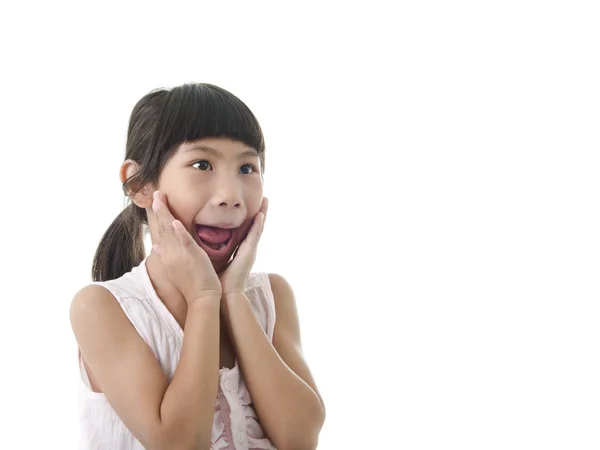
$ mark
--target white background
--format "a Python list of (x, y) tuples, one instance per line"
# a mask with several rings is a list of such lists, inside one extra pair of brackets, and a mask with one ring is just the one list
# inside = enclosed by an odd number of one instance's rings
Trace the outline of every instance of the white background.
[(150, 4), (123, 2), (114, 5), (39, 1), (0, 8), (2, 94), (0, 100), (2, 238), (0, 331), (2, 407), (0, 449), (75, 448), (77, 438), (76, 349), (68, 318), (70, 299), (89, 279), (93, 253), (102, 234), (124, 204), (117, 172), (123, 157), (127, 122), (134, 103), (151, 89), (193, 81), (216, 83), (238, 95), (260, 119), (267, 141), (266, 192), (272, 202), (256, 269), (282, 273), (295, 287), (306, 355), (326, 402), (328, 414), (319, 449), (596, 449), (600, 446), (599, 285), (599, 162), (600, 84), (598, 14), (591, 2), (563, 1), (294, 3), (206, 6), (203, 2)]

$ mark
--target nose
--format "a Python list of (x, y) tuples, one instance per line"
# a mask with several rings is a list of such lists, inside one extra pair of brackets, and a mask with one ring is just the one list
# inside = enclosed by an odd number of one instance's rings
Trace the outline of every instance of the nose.
[(240, 208), (242, 204), (242, 199), (241, 190), (235, 178), (226, 176), (219, 176), (215, 181), (211, 203), (215, 206), (223, 208)]

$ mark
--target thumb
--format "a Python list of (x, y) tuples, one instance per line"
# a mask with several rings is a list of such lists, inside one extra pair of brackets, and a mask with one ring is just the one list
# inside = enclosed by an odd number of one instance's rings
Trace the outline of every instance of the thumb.
[(251, 256), (256, 252), (258, 245), (259, 240), (262, 232), (264, 221), (264, 214), (260, 211), (256, 216), (252, 225), (248, 233), (246, 238), (240, 246), (238, 254), (235, 256), (243, 258)]
[(190, 233), (188, 232), (180, 221), (175, 219), (172, 223), (175, 232), (181, 244), (185, 247), (196, 244), (192, 237)]
[(249, 234), (252, 236), (252, 244), (255, 245), (257, 244), (262, 234), (264, 226), (265, 216), (264, 212), (259, 212), (255, 219), (252, 227)]

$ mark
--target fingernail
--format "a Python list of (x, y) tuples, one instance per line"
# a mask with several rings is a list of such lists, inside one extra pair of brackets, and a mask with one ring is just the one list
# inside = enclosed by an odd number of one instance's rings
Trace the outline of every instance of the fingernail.
[(155, 199), (152, 204), (152, 207), (155, 212), (158, 208), (158, 201)]

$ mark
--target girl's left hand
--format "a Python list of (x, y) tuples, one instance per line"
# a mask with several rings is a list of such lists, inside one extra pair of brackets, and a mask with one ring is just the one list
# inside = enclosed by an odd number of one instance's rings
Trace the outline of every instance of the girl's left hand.
[(235, 254), (233, 259), (226, 268), (219, 276), (222, 287), (222, 296), (223, 300), (245, 293), (245, 284), (255, 260), (258, 243), (263, 230), (268, 206), (268, 199), (264, 196), (261, 208), (254, 218), (253, 224), (244, 240), (240, 245)]

